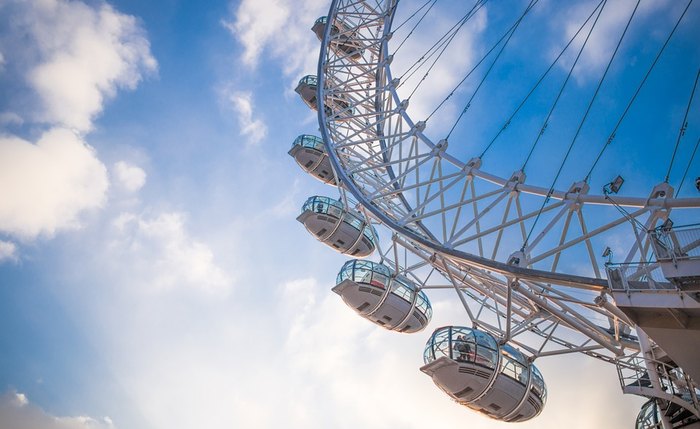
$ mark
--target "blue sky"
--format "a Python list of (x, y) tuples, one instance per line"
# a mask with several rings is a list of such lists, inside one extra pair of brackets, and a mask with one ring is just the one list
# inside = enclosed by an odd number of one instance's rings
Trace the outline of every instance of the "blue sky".
[[(0, 239), (0, 426), (12, 428), (271, 428), (432, 427), (438, 424), (491, 428), (504, 427), (453, 403), (418, 371), (427, 332), (406, 336), (382, 331), (351, 313), (330, 290), (344, 258), (314, 241), (294, 219), (307, 195), (336, 193), (302, 173), (286, 152), (297, 134), (317, 132), (316, 116), (292, 92), (300, 75), (314, 73), (319, 43), (309, 27), (328, 10), (326, 0), (222, 1), (134, 1), (0, 0)], [(538, 361), (551, 391), (544, 414), (521, 427), (556, 428), (565, 420), (570, 428), (630, 426), (643, 400), (621, 395), (614, 367), (578, 357)], [(679, 85), (656, 84), (656, 92), (673, 91), (665, 123), (673, 142), (700, 56), (696, 46), (663, 67)], [(460, 46), (471, 54), (440, 69), (445, 91), (487, 45), (489, 24), (500, 16), (486, 7)], [(568, 27), (592, 2), (583, 2), (564, 12), (549, 12), (544, 0), (534, 19), (551, 24), (547, 46), (560, 46)], [(630, 144), (648, 131), (636, 126), (625, 147), (634, 149), (628, 170), (644, 165), (639, 175), (643, 190), (660, 181), (649, 151), (660, 143)], [(465, 320), (453, 295), (430, 294), (436, 314), (429, 329)], [(679, 11), (675, 2), (646, 7), (643, 22), (659, 21), (667, 28)], [(684, 167), (690, 146), (698, 137), (696, 102), (681, 157)], [(679, 46), (696, 45), (698, 24), (682, 31)], [(613, 27), (630, 2), (611, 2)], [(628, 57), (653, 55), (652, 47), (626, 51)], [(507, 146), (494, 151), (494, 159), (506, 159)], [(697, 22), (700, 11), (694, 4), (688, 19)], [(617, 162), (612, 156), (601, 169), (612, 171)], [(448, 106), (447, 124), (461, 105)], [(472, 120), (491, 115), (488, 104)], [(457, 136), (468, 139), (469, 121)], [(591, 78), (580, 74), (577, 85), (584, 86)], [(650, 34), (649, 43), (660, 40), (664, 34)], [(549, 51), (534, 58), (544, 65)], [(586, 409), (579, 420), (570, 416)], [(648, 39), (640, 29), (635, 37)]]

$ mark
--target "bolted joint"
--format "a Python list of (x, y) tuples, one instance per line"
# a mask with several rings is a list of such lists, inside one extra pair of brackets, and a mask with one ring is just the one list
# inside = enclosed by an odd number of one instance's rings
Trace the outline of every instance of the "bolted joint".
[(435, 146), (432, 151), (434, 155), (434, 156), (441, 157), (445, 152), (448, 146), (448, 141), (445, 139), (441, 139)]
[(572, 194), (587, 194), (588, 191), (590, 187), (589, 186), (585, 181), (580, 181), (572, 184), (567, 193)]
[(512, 190), (513, 191), (517, 190), (517, 186), (525, 182), (526, 176), (524, 172), (525, 171), (520, 170), (513, 173), (508, 181), (504, 186), (504, 188), (507, 188)]
[(465, 165), (463, 169), (464, 172), (469, 176), (471, 176), (471, 171), (474, 169), (478, 169), (480, 168), (482, 163), (481, 158), (477, 157), (474, 157), (469, 160)]
[(649, 199), (664, 198), (672, 198), (674, 194), (674, 189), (669, 183), (664, 182), (659, 184), (654, 187), (650, 196)]

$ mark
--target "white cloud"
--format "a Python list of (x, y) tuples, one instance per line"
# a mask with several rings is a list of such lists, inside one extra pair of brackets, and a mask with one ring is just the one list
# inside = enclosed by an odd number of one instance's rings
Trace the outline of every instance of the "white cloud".
[(119, 88), (134, 89), (144, 73), (155, 71), (157, 65), (150, 53), (149, 43), (135, 18), (118, 12), (106, 3), (93, 7), (80, 2), (70, 2), (62, 0), (44, 0), (39, 2), (14, 2), (7, 11), (9, 18), (17, 28), (17, 34), (26, 33), (26, 37), (17, 38), (11, 51), (5, 53), (8, 58), (15, 56), (29, 58), (24, 65), (28, 85), (38, 94), (41, 104), (36, 120), (61, 125), (83, 131), (89, 131), (93, 126), (92, 121), (102, 110), (106, 99), (113, 97)]
[(0, 115), (0, 125), (22, 125), (24, 121), (21, 116), (16, 113), (12, 112), (2, 112)]
[[(609, 61), (628, 21), (634, 9), (634, 2), (619, 2), (605, 5), (601, 15), (588, 41), (574, 72), (574, 76), (580, 81), (586, 80), (592, 77), (598, 79)], [(565, 18), (561, 21), (556, 19), (552, 21), (564, 23), (564, 38), (567, 42), (577, 31), (598, 2), (589, 1), (579, 3), (565, 11)], [(633, 20), (631, 28), (625, 36), (621, 50), (629, 45), (629, 39), (635, 36), (635, 22), (638, 26), (644, 19), (654, 13), (669, 13), (668, 0), (661, 0), (653, 2), (641, 2)], [(568, 70), (571, 66), (589, 31), (591, 24), (595, 18), (595, 14), (589, 23), (581, 32), (559, 64), (562, 68)], [(648, 37), (648, 33), (643, 33), (640, 37)], [(555, 48), (558, 54), (559, 48)], [(616, 56), (621, 57), (620, 52)], [(652, 18), (656, 20), (661, 18)]]
[(146, 181), (146, 174), (144, 170), (139, 167), (130, 164), (124, 161), (120, 161), (114, 164), (114, 173), (121, 186), (129, 192), (135, 192), (142, 188)]
[[(473, 67), (482, 55), (481, 36), (488, 25), (488, 16), (487, 7), (483, 7), (474, 15), (469, 20), (450, 43), (445, 52), (432, 69), (424, 82), (411, 98), (408, 111), (415, 122), (423, 120), (437, 107)], [(458, 18), (448, 10), (431, 11), (431, 25), (423, 25), (419, 38), (415, 35), (408, 39), (397, 53), (392, 63), (392, 73), (394, 77), (400, 77), (413, 65), (417, 58), (428, 52), (435, 42), (441, 38), (446, 30), (453, 27)], [(429, 121), (429, 127), (442, 131), (445, 126), (451, 126), (467, 97), (472, 94), (464, 95), (473, 84), (474, 78), (467, 80), (444, 107)], [(428, 60), (420, 69), (404, 78), (398, 90), (401, 99), (406, 99), (423, 78), (434, 60), (436, 56)], [(390, 45), (390, 49), (397, 47), (402, 38), (397, 36), (395, 45)]]
[(130, 267), (127, 281), (138, 283), (137, 287), (155, 291), (160, 291), (180, 287), (187, 287), (210, 292), (227, 292), (232, 284), (232, 278), (214, 262), (214, 254), (208, 245), (191, 237), (185, 227), (185, 215), (181, 213), (162, 213), (152, 217), (130, 213), (123, 213), (113, 223), (116, 230), (116, 237), (108, 247), (109, 259), (121, 261), (114, 269), (118, 271), (125, 265)]
[(34, 404), (30, 404), (27, 398), (24, 394), (16, 392), (8, 392), (0, 397), (0, 427), (15, 429), (113, 429), (114, 427), (110, 418), (106, 417), (100, 420), (85, 416), (67, 417), (59, 417), (50, 415)]
[[(94, 118), (102, 112), (106, 100), (114, 96), (119, 89), (133, 89), (145, 74), (156, 70), (157, 64), (150, 52), (149, 42), (136, 18), (118, 12), (106, 3), (89, 5), (78, 1), (43, 0), (36, 2), (9, 1), (3, 4), (3, 21), (12, 23), (9, 34), (2, 34), (3, 61), (11, 62), (18, 76), (10, 79), (24, 79), (28, 86), (23, 89), (19, 81), (9, 82), (17, 91), (17, 111), (0, 113), (0, 123), (7, 125), (29, 125), (32, 129), (47, 126), (51, 127), (34, 144), (17, 136), (8, 135), (0, 136), (0, 219), (0, 231), (25, 239), (33, 239), (40, 235), (52, 236), (56, 231), (79, 226), (79, 213), (103, 206), (109, 182), (105, 167), (81, 135), (92, 130)], [(123, 164), (116, 167), (116, 173), (121, 185), (129, 191), (139, 190), (145, 180), (145, 173), (139, 168)]]
[(108, 185), (108, 181), (105, 167), (97, 158), (93, 149), (78, 136), (66, 129), (54, 128), (44, 133), (35, 144), (13, 136), (0, 136), (0, 196), (0, 231), (22, 238), (30, 239), (42, 234), (52, 236), (57, 230), (79, 227), (78, 216), (81, 211), (102, 207)]
[(243, 62), (251, 67), (256, 67), (263, 52), (267, 49), (272, 57), (282, 61), (284, 73), (288, 76), (313, 73), (316, 69), (319, 45), (317, 38), (310, 30), (316, 18), (327, 12), (328, 2), (324, 0), (309, 0), (302, 2), (291, 0), (275, 0), (268, 2), (262, 2), (255, 0), (244, 0), (239, 3), (232, 2), (232, 9), (238, 4), (235, 10), (233, 20), (223, 23), (245, 48), (242, 57)]
[(17, 261), (17, 248), (15, 244), (11, 242), (0, 240), (0, 263), (7, 261)]
[(28, 399), (25, 394), (16, 392), (13, 394), (11, 393), (7, 395), (9, 398), (9, 402), (13, 405), (18, 407), (22, 407), (27, 405), (28, 403)]
[(247, 137), (247, 143), (253, 145), (258, 144), (267, 134), (267, 127), (262, 120), (253, 118), (254, 107), (253, 104), (253, 96), (251, 92), (232, 92), (226, 94), (228, 99), (236, 113), (240, 129), (240, 135)]

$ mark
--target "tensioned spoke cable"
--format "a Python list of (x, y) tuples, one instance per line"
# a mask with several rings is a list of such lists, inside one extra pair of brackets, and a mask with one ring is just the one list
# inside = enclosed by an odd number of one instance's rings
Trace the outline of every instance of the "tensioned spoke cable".
[(549, 73), (554, 67), (560, 59), (590, 20), (598, 9), (606, 0), (601, 0), (587, 18), (552, 62), (528, 93), (501, 128), (499, 131), (492, 139), (480, 155), (482, 159), (494, 143), (507, 128), (520, 110), (523, 107), (530, 97)]
[[(397, 31), (406, 24), (412, 19), (424, 8), (432, 1), (434, 2), (437, 0), (427, 0), (408, 17), (400, 24), (397, 26), (392, 26), (392, 33), (395, 33)], [(397, 7), (399, 2), (397, 1), (395, 5), (389, 10), (390, 13), (396, 10)], [(415, 25), (414, 28), (412, 29), (415, 29)]]
[[(549, 121), (565, 89), (582, 54), (599, 19), (608, 1), (604, 0), (603, 4), (590, 28), (586, 37), (571, 67), (570, 68), (566, 78), (562, 84), (555, 100), (551, 107), (535, 140), (520, 170), (524, 171), (536, 147), (544, 134), (549, 123)], [(549, 198), (549, 194), (545, 200), (545, 201)], [(537, 219), (536, 217), (535, 224)]]
[(489, 0), (477, 0), (471, 10), (469, 11), (462, 17), (449, 29), (408, 68), (399, 78), (403, 85), (404, 78), (410, 78), (420, 67), (424, 63), (437, 53), (439, 49), (446, 41), (450, 41), (452, 36), (456, 29), (461, 28), (465, 21), (469, 19), (472, 13), (476, 7), (479, 7)]
[(413, 90), (410, 94), (408, 98), (410, 99), (415, 93), (423, 82), (425, 82), (430, 73), (451, 43), (456, 37), (459, 32), (462, 28), (478, 11), (489, 0), (480, 0), (472, 9), (469, 13), (467, 17), (459, 25), (459, 26), (450, 37), (446, 44), (445, 43), (440, 52), (434, 60), (424, 75), (421, 79), (416, 85)]
[(697, 87), (698, 79), (700, 76), (700, 69), (699, 69), (695, 79), (694, 85), (689, 99), (685, 113), (679, 132), (672, 156), (666, 176), (664, 182), (668, 183), (669, 178), (671, 171), (675, 158), (679, 144), (687, 128), (688, 123), (687, 122), (688, 114), (691, 107), (694, 95)]
[[(638, 0), (619, 39), (615, 48), (601, 77), (579, 125), (563, 159), (555, 176), (548, 191), (547, 196), (543, 201), (540, 211), (541, 212), (548, 201), (549, 197), (553, 192), (557, 182), (570, 155), (576, 141), (592, 107), (594, 102), (607, 75), (625, 36), (635, 15), (641, 0)], [(538, 215), (533, 224), (525, 244), (529, 239), (530, 235), (534, 229), (538, 219), (539, 215)]]
[(417, 22), (411, 29), (404, 39), (400, 43), (399, 45), (393, 52), (394, 55), (399, 50), (422, 22), (427, 15), (433, 7), (436, 4), (437, 0), (428, 0), (408, 18), (404, 22), (394, 29), (392, 29), (392, 34), (399, 30), (402, 26), (412, 19), (416, 14), (426, 6), (430, 3), (430, 6), (423, 14)]
[(609, 136), (606, 142), (603, 146), (585, 178), (584, 181), (588, 182), (589, 181), (593, 171), (597, 165), (606, 149), (611, 144), (615, 137), (616, 133), (637, 97), (661, 56), (693, 1), (694, 0), (689, 0), (689, 1), (673, 28), (666, 39), (636, 90), (634, 94), (629, 101), (621, 116)]
[[(559, 170), (555, 179), (555, 183), (558, 178), (563, 166), (566, 161), (573, 146), (578, 137), (591, 109), (594, 102), (607, 75), (610, 69), (612, 63), (619, 49), (639, 6), (641, 0), (637, 0), (637, 2), (619, 40), (602, 76), (588, 105), (584, 115), (576, 131), (569, 149)], [(552, 188), (554, 187), (554, 182)]]
[(456, 120), (445, 138), (447, 140), (449, 139), (452, 133), (462, 118), (466, 113), (477, 94), (489, 75), (517, 29), (526, 15), (534, 6), (539, 0), (531, 0), (527, 7), (518, 19), (513, 27), (509, 30), (510, 32), (484, 75), (460, 114)]
[(696, 142), (694, 149), (689, 160), (685, 170), (681, 181), (677, 189), (678, 189), (678, 195), (680, 194), (682, 187), (692, 163), (696, 153), (699, 145), (700, 145), (700, 136)]
[[(520, 171), (524, 171), (525, 168), (534, 150), (541, 138), (548, 124), (550, 118), (579, 60), (582, 53), (586, 46), (607, 3), (607, 0), (606, 0), (600, 9), (580, 49), (574, 62), (571, 67), (567, 76), (544, 122), (540, 132), (533, 145)], [(525, 249), (544, 208), (549, 200), (553, 191), (553, 187), (549, 189), (549, 190), (527, 235), (522, 247), (521, 252)], [(561, 171), (564, 163), (573, 145), (575, 140), (572, 140), (571, 144), (570, 144), (565, 158), (561, 165), (557, 174), (557, 178)]]
[(501, 43), (505, 38), (509, 36), (516, 26), (516, 24), (514, 24), (504, 32), (504, 33), (483, 56), (457, 84), (451, 91), (437, 106), (428, 116), (426, 119), (426, 123), (453, 95), (454, 95), (457, 90), (471, 75), (490, 55)]

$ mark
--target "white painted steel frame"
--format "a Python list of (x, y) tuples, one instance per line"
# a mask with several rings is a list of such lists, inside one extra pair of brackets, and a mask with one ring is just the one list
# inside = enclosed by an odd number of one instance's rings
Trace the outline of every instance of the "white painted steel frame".
[[(474, 158), (465, 163), (447, 153), (447, 141), (433, 142), (424, 134), (425, 122), (413, 122), (406, 112), (409, 102), (400, 100), (396, 88), (401, 82), (392, 78), (388, 50), (393, 16), (398, 0), (332, 0), (327, 22), (339, 19), (364, 47), (362, 58), (354, 61), (331, 47), (342, 34), (331, 35), (328, 25), (325, 31), (318, 66), (318, 100), (341, 95), (351, 103), (348, 108), (329, 117), (323, 109), (318, 109), (320, 130), (343, 194), (348, 191), (367, 215), (396, 233), (382, 260), (392, 253), (396, 271), (420, 279), (419, 271), (428, 265), (441, 273), (448, 286), (418, 280), (425, 289), (454, 288), (473, 326), (489, 331), (527, 351), (532, 358), (579, 352), (610, 362), (639, 353), (639, 343), (621, 336), (619, 326), (630, 321), (606, 305), (607, 280), (601, 275), (591, 241), (604, 236), (627, 224), (632, 225), (633, 241), (625, 262), (647, 262), (650, 242), (630, 219), (640, 219), (647, 230), (666, 218), (673, 208), (699, 209), (700, 198), (673, 199), (673, 188), (659, 184), (649, 197), (637, 197), (590, 195), (587, 184), (578, 181), (567, 190), (553, 190), (525, 183), (525, 174), (516, 171), (509, 179), (490, 174), (481, 167), (481, 159)], [(544, 225), (521, 252), (512, 248), (520, 263), (507, 263), (496, 260), (505, 238), (517, 237), (524, 242), (529, 223), (541, 215)], [(563, 263), (579, 247), (595, 277), (575, 275)], [(615, 321), (614, 334), (605, 330), (591, 320), (592, 314)], [(415, 263), (399, 271), (399, 248)], [(486, 237), (493, 237), (494, 246), (489, 253), (483, 244)], [(606, 210), (586, 216), (585, 206)], [(478, 249), (476, 254), (466, 249), (471, 243)], [(586, 293), (584, 299), (575, 297), (576, 290)], [(465, 215), (471, 205), (471, 219)], [(343, 120), (334, 120), (341, 112)], [(543, 200), (554, 202), (545, 206)]]

